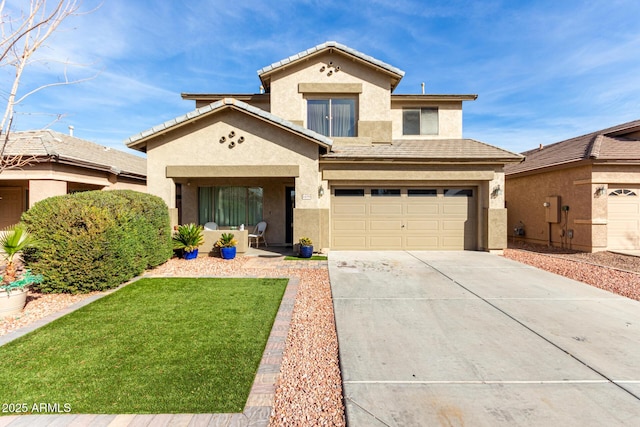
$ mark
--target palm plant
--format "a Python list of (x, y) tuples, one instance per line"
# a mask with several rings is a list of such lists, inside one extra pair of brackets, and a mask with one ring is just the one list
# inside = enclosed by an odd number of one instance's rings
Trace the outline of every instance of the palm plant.
[(204, 243), (203, 231), (203, 227), (192, 223), (190, 224), (179, 225), (176, 232), (172, 237), (174, 249), (181, 249), (185, 252), (191, 252), (195, 250)]
[(299, 240), (300, 247), (301, 246), (311, 246), (313, 245), (312, 240), (308, 237), (301, 237)]
[(215, 246), (220, 247), (235, 247), (238, 243), (236, 239), (234, 238), (234, 234), (230, 233), (222, 233), (221, 237), (218, 240), (215, 245)]
[(5, 230), (0, 235), (0, 247), (3, 251), (3, 255), (7, 263), (3, 280), (4, 285), (15, 281), (17, 273), (16, 262), (24, 249), (34, 245), (35, 241), (32, 235), (31, 236), (24, 225), (19, 224)]

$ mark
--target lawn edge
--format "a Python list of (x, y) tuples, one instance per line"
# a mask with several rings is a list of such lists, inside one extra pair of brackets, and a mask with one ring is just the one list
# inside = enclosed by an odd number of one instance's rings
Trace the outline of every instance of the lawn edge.
[[(105, 424), (124, 421), (126, 426), (137, 417), (168, 423), (189, 417), (210, 423), (214, 423), (219, 421), (224, 423), (233, 422), (233, 425), (264, 427), (268, 426), (275, 398), (276, 383), (280, 374), (286, 340), (290, 328), (294, 305), (298, 290), (300, 279), (296, 277), (281, 277), (288, 281), (259, 365), (246, 403), (242, 413), (210, 414), (77, 414), (11, 415), (0, 418), (0, 425), (7, 426), (11, 425), (14, 421), (23, 426), (22, 422), (38, 424), (40, 422), (53, 422), (57, 425), (70, 425), (80, 417), (92, 416), (92, 423), (98, 423), (105, 422)], [(147, 276), (138, 276), (132, 280), (102, 294), (93, 296), (72, 305), (22, 328), (0, 337), (0, 346), (16, 339), (46, 324), (78, 309), (94, 301), (118, 290)]]
[(117, 291), (124, 287), (129, 285), (145, 277), (141, 275), (134, 278), (129, 281), (122, 284), (117, 287), (86, 298), (67, 307), (35, 321), (23, 327), (10, 332), (0, 337), (0, 347), (23, 336), (49, 323), (77, 310), (93, 302)]

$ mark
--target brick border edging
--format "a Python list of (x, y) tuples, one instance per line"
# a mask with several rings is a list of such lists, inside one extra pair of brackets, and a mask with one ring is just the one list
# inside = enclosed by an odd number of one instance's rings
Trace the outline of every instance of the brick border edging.
[(290, 277), (284, 293), (268, 339), (249, 395), (243, 413), (248, 423), (252, 426), (268, 426), (275, 397), (277, 379), (281, 372), (281, 367), (287, 338), (290, 328), (295, 301), (300, 281), (298, 277)]
[[(0, 426), (10, 426), (13, 421), (34, 423), (32, 425), (46, 425), (57, 419), (56, 425), (69, 425), (80, 420), (90, 420), (95, 423), (101, 420), (108, 424), (117, 420), (126, 425), (138, 418), (158, 421), (187, 416), (191, 418), (189, 425), (207, 425), (213, 422), (223, 425), (264, 427), (268, 426), (275, 398), (276, 382), (280, 372), (287, 338), (290, 327), (294, 305), (300, 281), (299, 277), (289, 277), (287, 285), (285, 290), (268, 339), (244, 409), (242, 413), (210, 414), (122, 414), (118, 415), (108, 414), (77, 414), (17, 415), (0, 417)], [(101, 295), (96, 295), (85, 299), (22, 328), (0, 337), (0, 346), (16, 339), (46, 324), (144, 277), (140, 276), (116, 288)]]

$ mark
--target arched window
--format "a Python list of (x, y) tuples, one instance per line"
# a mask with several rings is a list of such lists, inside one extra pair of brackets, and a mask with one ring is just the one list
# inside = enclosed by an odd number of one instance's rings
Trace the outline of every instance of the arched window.
[(610, 197), (625, 196), (637, 196), (637, 195), (634, 191), (627, 189), (618, 189), (610, 192), (609, 195)]

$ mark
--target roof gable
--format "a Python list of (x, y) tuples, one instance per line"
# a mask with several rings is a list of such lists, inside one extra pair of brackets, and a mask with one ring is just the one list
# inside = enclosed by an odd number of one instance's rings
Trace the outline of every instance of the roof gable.
[(388, 74), (392, 81), (391, 90), (395, 89), (405, 73), (398, 68), (342, 44), (332, 41), (328, 41), (262, 68), (257, 71), (264, 88), (268, 91), (272, 74), (290, 65), (331, 50), (336, 50), (359, 61), (364, 63), (371, 67), (376, 68)]
[(144, 151), (147, 141), (159, 135), (190, 123), (196, 120), (216, 113), (229, 108), (246, 113), (289, 131), (295, 133), (320, 145), (326, 147), (330, 147), (332, 143), (331, 139), (308, 129), (283, 119), (270, 113), (241, 101), (231, 98), (225, 98), (163, 123), (152, 128), (139, 133), (128, 138), (125, 142), (128, 147)]

